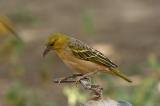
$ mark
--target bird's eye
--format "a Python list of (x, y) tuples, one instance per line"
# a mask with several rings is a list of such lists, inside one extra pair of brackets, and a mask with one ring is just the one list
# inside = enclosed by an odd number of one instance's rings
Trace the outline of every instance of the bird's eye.
[(50, 46), (53, 46), (54, 44), (55, 43), (51, 43)]

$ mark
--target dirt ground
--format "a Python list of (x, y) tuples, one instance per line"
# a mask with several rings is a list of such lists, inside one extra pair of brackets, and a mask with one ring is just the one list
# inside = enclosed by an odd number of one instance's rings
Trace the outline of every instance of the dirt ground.
[[(53, 97), (56, 102), (61, 106), (64, 106), (67, 102), (66, 98), (61, 91), (64, 86), (58, 86), (49, 81), (46, 87), (40, 85), (39, 77), (40, 73), (46, 71), (50, 79), (57, 77), (66, 75), (71, 73), (70, 69), (65, 66), (61, 61), (55, 54), (51, 53), (44, 59), (42, 56), (42, 53), (44, 49), (44, 40), (47, 38), (48, 34), (58, 32), (67, 34), (82, 40), (105, 53), (111, 59), (120, 66), (121, 69), (126, 69), (132, 65), (145, 65), (148, 55), (152, 53), (160, 58), (160, 5), (159, 7), (160, 1), (156, 0), (117, 0), (12, 0), (0, 0), (0, 12), (9, 16), (20, 10), (22, 7), (26, 9), (31, 12), (33, 16), (37, 17), (39, 20), (37, 25), (33, 26), (18, 23), (18, 19), (14, 22), (17, 26), (17, 30), (24, 41), (25, 42), (25, 46), (21, 54), (21, 60), (23, 65), (25, 69), (25, 76), (21, 79), (26, 81), (26, 83), (42, 91), (46, 97)], [(12, 79), (9, 74), (11, 69), (11, 64), (2, 64), (0, 67), (0, 90), (5, 92), (9, 88), (12, 83)], [(93, 19), (94, 29), (94, 36), (89, 35), (85, 32), (82, 24), (83, 18), (86, 12), (91, 14)], [(0, 92), (0, 96), (2, 97), (4, 93)], [(47, 61), (51, 61), (48, 64)]]

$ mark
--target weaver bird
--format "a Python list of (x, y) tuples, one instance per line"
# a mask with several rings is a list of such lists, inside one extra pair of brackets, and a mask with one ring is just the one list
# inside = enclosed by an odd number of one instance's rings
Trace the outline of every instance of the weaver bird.
[(127, 76), (120, 72), (117, 68), (118, 66), (111, 61), (103, 54), (97, 50), (89, 46), (81, 41), (71, 37), (63, 34), (55, 33), (56, 34), (51, 34), (48, 38), (45, 43), (46, 47), (45, 51), (43, 52), (43, 56), (45, 56), (49, 51), (54, 50), (56, 53), (65, 64), (73, 69), (77, 70), (77, 71), (82, 74), (76, 74), (80, 76), (77, 81), (79, 81), (82, 79), (98, 72), (110, 73), (110, 74), (118, 76), (125, 80), (129, 82), (132, 82)]

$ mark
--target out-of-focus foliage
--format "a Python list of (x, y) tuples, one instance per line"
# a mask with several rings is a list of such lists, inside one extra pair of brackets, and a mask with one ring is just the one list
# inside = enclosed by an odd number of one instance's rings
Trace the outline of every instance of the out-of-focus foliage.
[(41, 97), (39, 93), (36, 90), (29, 87), (25, 85), (21, 82), (17, 81), (15, 81), (13, 85), (6, 94), (5, 97), (5, 104), (4, 102), (3, 106), (56, 106), (54, 102), (50, 100), (45, 100), (45, 98)]
[(23, 75), (24, 69), (23, 70), (23, 65), (21, 63), (20, 56), (19, 56), (21, 51), (22, 51), (24, 45), (23, 45), (22, 41), (18, 39), (14, 36), (12, 36), (8, 38), (3, 44), (2, 46), (1, 44), (0, 53), (2, 55), (8, 57), (8, 61), (9, 59), (12, 65), (13, 66), (11, 70), (12, 70), (11, 72), (13, 76), (19, 76)]
[(34, 13), (24, 6), (25, 7), (17, 7), (12, 13), (11, 15), (10, 13), (10, 16), (12, 19), (13, 20), (18, 24), (21, 24), (27, 26), (25, 25), (29, 26), (33, 26), (33, 27), (38, 25), (40, 18), (35, 15), (34, 14)]
[(86, 99), (86, 95), (82, 93), (81, 92), (77, 87), (65, 87), (64, 89), (64, 93), (67, 97), (68, 98), (68, 102), (69, 106), (74, 106), (78, 103), (80, 102), (84, 102)]
[(82, 18), (82, 25), (84, 30), (87, 35), (92, 36), (94, 35), (95, 28), (94, 27), (93, 17), (91, 13), (90, 12), (86, 12), (86, 14), (85, 12)]
[(3, 15), (1, 15), (0, 18), (0, 35), (5, 35), (4, 37), (0, 36), (0, 55), (1, 57), (0, 62), (2, 62), (2, 63), (7, 60), (13, 65), (11, 74), (14, 76), (21, 76), (23, 73), (23, 66), (20, 61), (19, 55), (22, 50), (22, 49), (24, 45), (23, 41), (22, 40), (16, 32), (15, 30), (15, 26), (13, 24), (9, 19), (7, 16)]
[(159, 62), (157, 58), (154, 54), (150, 54), (148, 58), (148, 61), (151, 67), (151, 68), (155, 69), (160, 72), (160, 60)]

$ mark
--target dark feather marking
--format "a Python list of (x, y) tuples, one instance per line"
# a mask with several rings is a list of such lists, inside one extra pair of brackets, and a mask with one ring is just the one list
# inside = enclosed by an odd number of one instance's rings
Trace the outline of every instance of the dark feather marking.
[(74, 39), (73, 39), (69, 42), (69, 46), (72, 51), (73, 55), (74, 55), (79, 58), (87, 61), (91, 61), (95, 63), (99, 64), (112, 68), (117, 68), (118, 66), (111, 61), (105, 56), (100, 52), (92, 48), (78, 40)]

